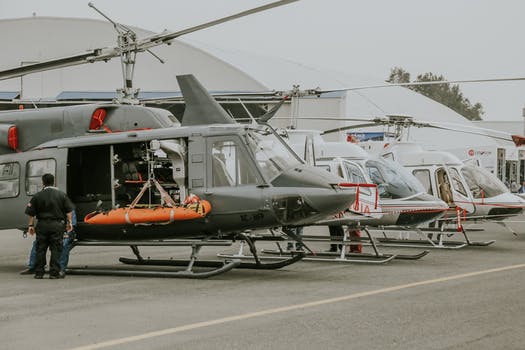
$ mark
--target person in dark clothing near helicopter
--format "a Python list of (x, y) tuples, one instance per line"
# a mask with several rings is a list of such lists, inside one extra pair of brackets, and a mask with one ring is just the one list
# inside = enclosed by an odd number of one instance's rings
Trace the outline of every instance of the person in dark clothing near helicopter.
[[(61, 271), (66, 271), (68, 265), (69, 259), (69, 254), (72, 247), (73, 242), (76, 236), (75, 230), (77, 221), (76, 220), (76, 214), (74, 209), (72, 215), (72, 224), (73, 230), (69, 232), (64, 232), (63, 241), (62, 254), (61, 252), (60, 263)], [(36, 258), (36, 246), (37, 242), (36, 239), (33, 242), (29, 258), (28, 267), (19, 273), (22, 275), (34, 274), (35, 270)]]
[[(32, 197), (26, 208), (25, 213), (29, 216), (28, 233), (32, 235), (36, 233), (36, 249), (35, 278), (39, 279), (43, 278), (46, 261), (46, 254), (48, 247), (51, 251), (50, 266), (50, 279), (63, 278), (65, 274), (60, 267), (60, 258), (62, 251), (63, 237), (64, 231), (68, 232), (72, 231), (72, 212), (74, 207), (71, 201), (66, 194), (54, 186), (54, 176), (51, 174), (43, 174), (42, 179), (43, 189)], [(35, 229), (35, 218), (37, 219), (36, 230)]]

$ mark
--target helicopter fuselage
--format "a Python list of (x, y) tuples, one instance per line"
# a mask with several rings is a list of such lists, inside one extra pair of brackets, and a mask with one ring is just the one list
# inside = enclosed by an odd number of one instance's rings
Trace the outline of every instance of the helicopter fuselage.
[[(344, 209), (355, 194), (355, 190), (342, 189), (337, 186), (341, 179), (327, 176), (324, 171), (290, 159), (289, 166), (285, 168), (283, 161), (271, 171), (267, 170), (277, 159), (262, 159), (251, 140), (256, 132), (248, 127), (235, 124), (209, 126), (173, 127), (112, 133), (98, 133), (52, 140), (24, 152), (0, 154), (1, 179), (0, 202), (3, 209), (0, 228), (25, 228), (27, 220), (23, 212), (31, 196), (40, 189), (40, 176), (47, 172), (55, 174), (57, 186), (68, 194), (75, 204), (79, 221), (77, 229), (79, 239), (111, 239), (199, 238), (213, 236), (221, 236), (253, 229), (303, 225), (319, 220)], [(98, 208), (104, 210), (127, 206), (136, 196), (147, 179), (155, 177), (170, 195), (180, 202), (190, 193), (210, 202), (212, 208), (209, 215), (201, 219), (149, 225), (94, 225), (83, 222), (84, 216)], [(162, 204), (158, 193), (151, 191), (140, 201), (143, 205)]]

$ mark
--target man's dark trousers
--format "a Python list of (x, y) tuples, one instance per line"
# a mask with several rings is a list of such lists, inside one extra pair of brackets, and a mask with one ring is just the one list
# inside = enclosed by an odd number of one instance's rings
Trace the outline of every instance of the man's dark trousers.
[(51, 253), (50, 264), (50, 276), (58, 276), (60, 271), (60, 257), (62, 252), (63, 236), (65, 229), (65, 222), (62, 220), (39, 220), (36, 229), (36, 238), (37, 244), (36, 251), (35, 275), (44, 275), (44, 269), (46, 262), (46, 254), (48, 247)]

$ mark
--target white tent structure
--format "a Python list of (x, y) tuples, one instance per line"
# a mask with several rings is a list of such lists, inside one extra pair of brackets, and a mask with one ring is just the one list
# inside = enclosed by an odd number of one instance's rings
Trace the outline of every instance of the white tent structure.
[[(100, 20), (73, 18), (32, 17), (18, 19), (0, 20), (0, 45), (2, 49), (0, 64), (0, 69), (6, 69), (54, 58), (62, 57), (83, 52), (90, 49), (116, 45), (116, 32), (110, 23)], [(137, 56), (134, 80), (134, 85), (144, 91), (179, 91), (175, 75), (193, 73), (208, 89), (237, 90), (266, 90), (264, 86), (251, 77), (235, 67), (199, 49), (180, 41), (175, 41), (171, 46), (158, 46), (152, 50), (167, 63), (162, 64), (150, 54), (142, 53)], [(59, 69), (8, 80), (0, 81), (0, 91), (21, 91), (22, 98), (36, 100), (55, 97), (63, 91), (114, 91), (122, 86), (121, 65), (117, 58), (106, 63), (102, 62)], [(139, 28), (132, 28), (140, 37), (156, 34)]]

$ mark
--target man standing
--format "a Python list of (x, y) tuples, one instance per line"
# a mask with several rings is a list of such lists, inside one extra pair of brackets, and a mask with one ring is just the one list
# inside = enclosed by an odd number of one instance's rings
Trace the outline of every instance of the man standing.
[[(63, 241), (62, 251), (61, 255), (60, 260), (61, 271), (66, 271), (68, 264), (70, 251), (72, 247), (73, 242), (76, 236), (75, 227), (76, 229), (76, 214), (74, 209), (72, 212), (72, 224), (73, 230), (69, 232), (64, 232)], [(36, 246), (37, 242), (35, 238), (32, 244), (31, 252), (29, 258), (28, 267), (19, 273), (22, 275), (34, 274), (35, 270), (36, 258)]]
[(54, 187), (54, 175), (45, 173), (42, 177), (43, 189), (34, 195), (26, 208), (25, 212), (29, 217), (28, 231), (31, 235), (35, 233), (35, 217), (37, 218), (36, 231), (36, 251), (35, 278), (42, 279), (44, 274), (44, 267), (46, 263), (46, 256), (48, 247), (51, 251), (50, 266), (50, 279), (64, 278), (65, 274), (60, 267), (60, 258), (62, 250), (62, 242), (64, 231), (69, 232), (72, 230), (72, 212), (74, 208), (72, 203), (65, 193)]

